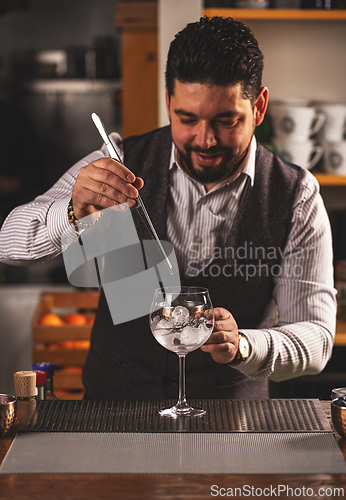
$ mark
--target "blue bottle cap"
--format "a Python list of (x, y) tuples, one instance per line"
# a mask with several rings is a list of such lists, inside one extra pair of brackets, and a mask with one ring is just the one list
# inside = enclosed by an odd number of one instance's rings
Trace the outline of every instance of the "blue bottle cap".
[(53, 363), (45, 362), (39, 362), (41, 363), (36, 363), (32, 365), (32, 370), (36, 370), (45, 371), (47, 374), (47, 378), (52, 378), (54, 374), (54, 365)]

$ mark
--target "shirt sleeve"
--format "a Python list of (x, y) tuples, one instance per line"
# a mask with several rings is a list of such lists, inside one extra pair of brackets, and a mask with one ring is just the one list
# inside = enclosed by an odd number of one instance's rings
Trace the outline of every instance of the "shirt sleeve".
[[(31, 202), (15, 208), (6, 218), (0, 230), (0, 262), (12, 265), (28, 265), (45, 261), (53, 258), (62, 253), (61, 237), (66, 238), (70, 232), (72, 238), (75, 230), (68, 221), (67, 209), (72, 192), (79, 170), (91, 162), (109, 155), (104, 144), (101, 149), (93, 152), (74, 165), (45, 193), (37, 197)], [(119, 135), (114, 133), (110, 135), (112, 142), (119, 145), (121, 139)]]
[(328, 216), (321, 197), (317, 181), (310, 172), (303, 170), (302, 182), (295, 201), (290, 232), (281, 265), (281, 273), (274, 280), (274, 288), (273, 297), (277, 305), (278, 317), (278, 326), (267, 330), (241, 330), (251, 341), (252, 351), (249, 357), (238, 365), (237, 369), (254, 379), (269, 379), (277, 382), (303, 375), (316, 374), (323, 370), (331, 355), (334, 341), (336, 322), (336, 291), (333, 286), (333, 259), (331, 230)]

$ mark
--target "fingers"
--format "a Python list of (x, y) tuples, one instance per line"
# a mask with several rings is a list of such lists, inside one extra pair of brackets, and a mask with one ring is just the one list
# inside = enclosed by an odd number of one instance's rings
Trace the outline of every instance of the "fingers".
[(218, 308), (214, 308), (214, 314), (215, 320), (226, 320), (232, 318), (233, 318), (232, 314), (227, 310), (223, 308), (217, 307)]
[(215, 340), (210, 343), (204, 344), (201, 348), (201, 350), (211, 355), (215, 362), (225, 364), (230, 363), (234, 359), (237, 354), (238, 348), (238, 337), (235, 338), (226, 342), (220, 343), (219, 344), (218, 339), (215, 339), (214, 334), (212, 336)]
[(232, 341), (232, 336), (229, 332), (225, 331), (213, 331), (211, 335), (205, 344), (223, 344)]
[(211, 337), (213, 337), (212, 343), (204, 344), (200, 349), (210, 354), (214, 360), (216, 362), (224, 364), (229, 363), (234, 359), (237, 353), (238, 349), (238, 340), (236, 337), (234, 340), (230, 339), (224, 342), (219, 342), (219, 338), (213, 333)]
[(101, 209), (127, 202), (131, 208), (136, 204), (135, 200), (138, 196), (138, 190), (142, 188), (144, 184), (143, 180), (135, 176), (127, 167), (112, 159), (108, 158), (104, 158), (99, 160), (95, 161), (80, 169), (73, 191), (73, 205), (76, 218), (79, 219)]
[(236, 324), (232, 315), (226, 309), (218, 308), (214, 310), (214, 316), (215, 320), (214, 327), (214, 331), (231, 330)]
[(214, 330), (213, 332), (207, 341), (201, 348), (204, 352), (210, 353), (214, 360), (219, 363), (229, 363), (233, 360), (237, 353), (238, 347), (238, 327), (231, 313), (225, 309), (221, 308), (214, 308), (215, 321)]
[(138, 195), (138, 190), (130, 183), (126, 181), (109, 170), (92, 165), (89, 165), (86, 170), (81, 172), (82, 187), (86, 190), (90, 191), (90, 193), (84, 193), (88, 196), (87, 203), (104, 207), (105, 202), (108, 207), (115, 203), (108, 203), (107, 200), (119, 203), (124, 203), (129, 200), (133, 201)]
[(132, 183), (135, 181), (136, 177), (126, 166), (111, 158), (103, 158), (93, 162), (89, 164), (97, 167), (98, 168), (106, 170), (112, 173), (117, 177), (121, 179), (126, 182)]
[(135, 189), (140, 190), (144, 185), (144, 181), (140, 177), (136, 177), (134, 183), (133, 181), (133, 185), (137, 188)]

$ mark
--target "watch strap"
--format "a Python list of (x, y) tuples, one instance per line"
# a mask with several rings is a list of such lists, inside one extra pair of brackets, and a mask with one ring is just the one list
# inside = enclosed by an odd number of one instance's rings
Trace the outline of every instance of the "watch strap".
[[(238, 332), (238, 348), (236, 356), (234, 358), (229, 364), (231, 367), (235, 367), (236, 366), (249, 357), (251, 353), (251, 345), (247, 336), (240, 332)], [(249, 352), (248, 356), (244, 357), (242, 355), (239, 348), (239, 342), (241, 338), (245, 338), (247, 341), (249, 345)]]

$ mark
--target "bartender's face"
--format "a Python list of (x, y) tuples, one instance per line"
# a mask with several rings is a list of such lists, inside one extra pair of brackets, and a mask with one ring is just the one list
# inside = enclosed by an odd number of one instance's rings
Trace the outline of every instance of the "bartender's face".
[(173, 140), (177, 148), (181, 166), (187, 171), (189, 175), (210, 188), (222, 180), (236, 173), (249, 150), (249, 146), (256, 126), (262, 122), (267, 105), (268, 91), (264, 86), (253, 107), (251, 100), (242, 98), (241, 85), (238, 83), (230, 86), (208, 85), (196, 83), (183, 83), (176, 80), (173, 94), (170, 99), (166, 92), (166, 100), (172, 135)]

